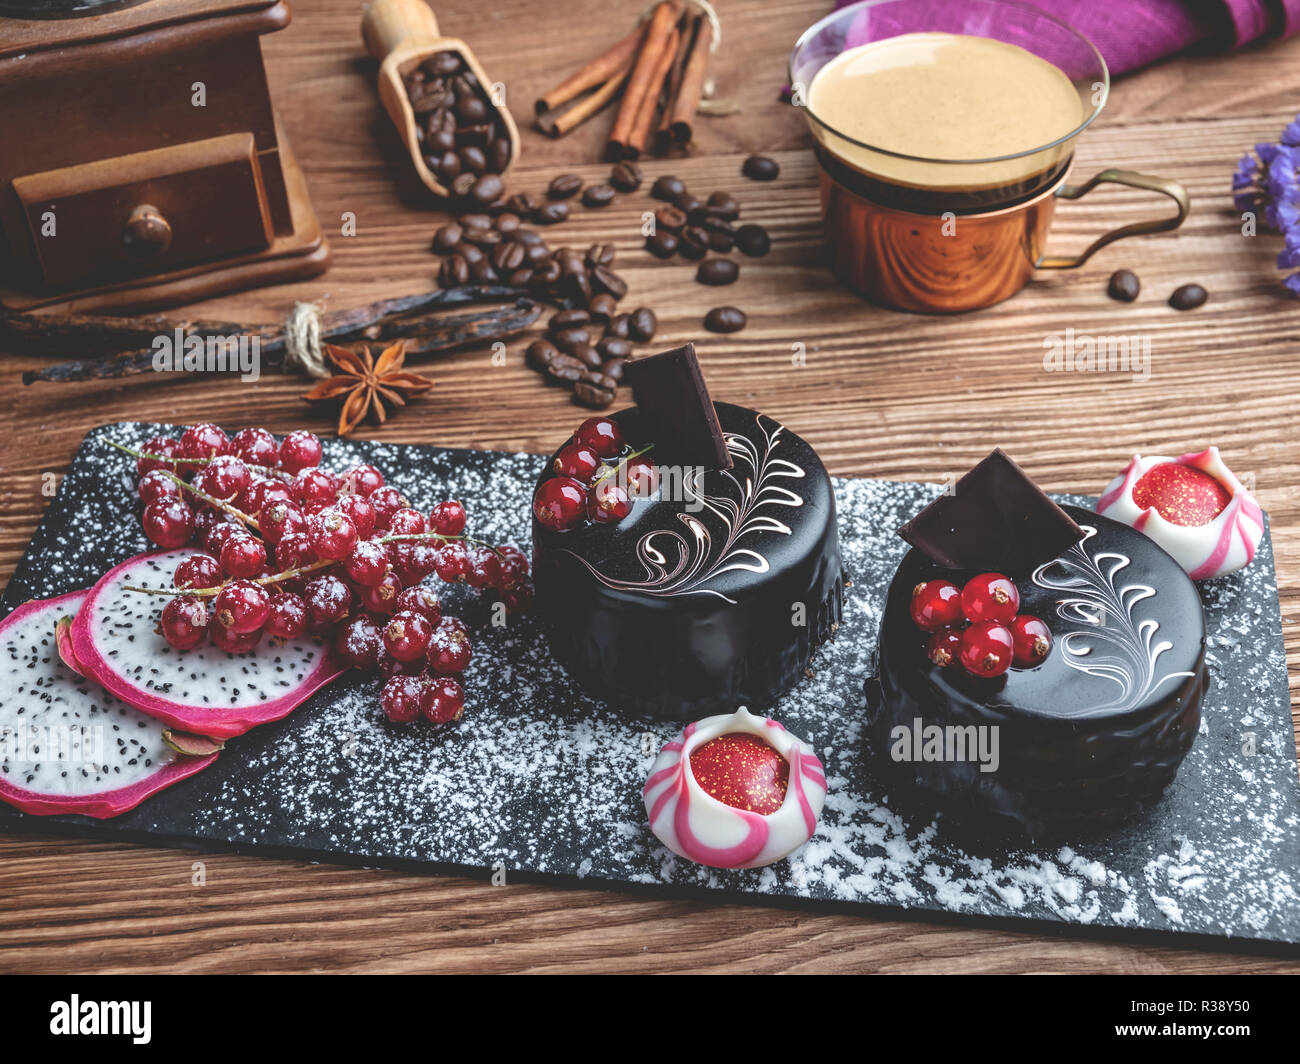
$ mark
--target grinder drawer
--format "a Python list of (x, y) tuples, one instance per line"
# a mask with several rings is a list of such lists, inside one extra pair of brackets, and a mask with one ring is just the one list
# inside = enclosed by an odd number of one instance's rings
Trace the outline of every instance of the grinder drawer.
[(160, 273), (204, 261), (262, 249), (272, 242), (274, 231), (252, 133), (228, 135), (14, 178), (11, 184), (23, 207), (43, 284), (58, 287), (95, 278), (104, 281)]

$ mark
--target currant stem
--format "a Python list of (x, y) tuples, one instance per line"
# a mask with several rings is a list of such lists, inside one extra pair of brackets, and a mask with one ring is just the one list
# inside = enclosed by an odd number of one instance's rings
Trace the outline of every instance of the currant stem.
[(184, 490), (190, 492), (211, 506), (234, 517), (245, 524), (260, 535), (261, 531), (257, 520), (231, 504), (216, 498), (195, 487), (176, 474), (165, 470), (160, 470), (164, 475)]
[[(320, 560), (299, 568), (255, 579), (250, 581), (264, 587), (273, 586), (292, 579), (336, 565), (338, 561), (328, 560)], [(202, 598), (214, 597), (228, 581), (223, 581), (223, 584), (214, 588), (194, 589), (159, 589), (125, 585), (124, 590), (132, 592), (166, 597), (191, 596)]]
[(627, 462), (633, 459), (641, 456), (653, 449), (654, 444), (652, 443), (644, 447), (634, 451), (624, 457), (614, 467), (608, 467), (608, 471), (593, 479), (592, 484), (593, 489), (598, 484), (612, 476), (616, 475), (620, 469), (624, 468)]
[[(175, 458), (131, 448), (111, 440), (105, 440), (109, 445), (139, 459), (141, 458), (176, 467), (184, 465), (210, 465), (216, 458), (197, 459), (189, 458)], [(293, 477), (285, 471), (255, 464), (244, 463), (248, 469), (266, 476), (292, 482)]]

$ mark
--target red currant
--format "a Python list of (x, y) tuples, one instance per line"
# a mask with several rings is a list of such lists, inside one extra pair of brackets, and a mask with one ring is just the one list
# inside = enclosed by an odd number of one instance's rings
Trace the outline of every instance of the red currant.
[(402, 582), (394, 572), (387, 572), (379, 582), (373, 585), (361, 586), (359, 590), (362, 602), (366, 608), (376, 613), (387, 614), (394, 612), (398, 598), (403, 589)]
[(470, 663), (472, 656), (472, 647), (469, 639), (462, 626), (451, 624), (452, 617), (443, 620), (433, 632), (427, 646), (428, 663), (433, 670), (441, 675), (452, 675), (461, 673)]
[(465, 580), (472, 587), (481, 590), (498, 586), (501, 578), (501, 562), (496, 552), (489, 548), (477, 548), (470, 556), (470, 567)]
[(275, 545), (275, 567), (278, 572), (284, 572), (300, 569), (318, 560), (312, 548), (305, 532), (291, 532), (285, 534), (279, 543)]
[(280, 479), (262, 478), (253, 482), (245, 494), (243, 510), (247, 513), (258, 514), (268, 505), (273, 502), (294, 503), (295, 497), (290, 485)]
[(362, 464), (355, 467), (343, 476), (344, 490), (357, 495), (368, 498), (374, 491), (385, 484), (385, 480), (381, 472), (374, 465)]
[(302, 598), (293, 592), (282, 591), (272, 595), (269, 612), (264, 627), (267, 634), (274, 637), (287, 640), (297, 639), (303, 635), (306, 630), (308, 621), (308, 613), (306, 605)]
[(395, 675), (386, 682), (383, 688), (380, 700), (383, 711), (389, 720), (395, 723), (408, 723), (413, 721), (421, 714), (421, 698), (425, 683), (417, 677), (401, 675)]
[(504, 546), (499, 549), (501, 574), (497, 586), (504, 591), (509, 591), (519, 586), (527, 577), (529, 570), (529, 563), (527, 558), (521, 550), (513, 546)]
[(972, 578), (961, 591), (961, 602), (965, 617), (971, 622), (992, 621), (1006, 623), (1011, 621), (1019, 610), (1020, 597), (1015, 584), (1007, 577), (999, 573), (986, 573)]
[(1051, 633), (1046, 623), (1033, 615), (1023, 614), (1015, 617), (1011, 623), (1010, 628), (1013, 638), (1013, 664), (1020, 668), (1032, 668), (1042, 663), (1048, 656), (1052, 643)]
[(378, 662), (381, 640), (381, 628), (369, 615), (361, 614), (347, 621), (339, 630), (336, 636), (334, 647), (336, 656), (341, 664), (351, 668), (366, 669), (375, 667)]
[(307, 606), (310, 623), (318, 627), (336, 623), (347, 617), (352, 604), (352, 592), (346, 583), (332, 574), (323, 574), (310, 579), (305, 585), (303, 591), (303, 598)]
[(219, 624), (237, 634), (249, 634), (262, 628), (270, 614), (271, 598), (269, 592), (261, 586), (249, 580), (237, 580), (223, 586), (216, 596), (214, 603), (215, 616)]
[(588, 516), (597, 523), (612, 523), (623, 519), (631, 512), (632, 503), (627, 491), (616, 482), (613, 477), (596, 483), (590, 494), (587, 508)]
[(934, 632), (941, 628), (959, 623), (963, 620), (962, 595), (956, 585), (946, 580), (936, 579), (919, 583), (914, 587), (910, 604), (910, 613), (914, 624), (925, 631)]
[(263, 428), (250, 427), (241, 430), (232, 438), (229, 453), (250, 465), (272, 468), (276, 466), (279, 455), (279, 446), (273, 434)]
[(588, 447), (602, 458), (610, 458), (619, 454), (624, 444), (623, 434), (617, 423), (607, 417), (592, 417), (584, 421), (579, 427), (574, 437), (577, 442)]
[(204, 483), (204, 490), (210, 495), (223, 501), (232, 501), (250, 486), (251, 476), (245, 463), (239, 459), (228, 455), (224, 455), (216, 458), (201, 471)]
[(420, 710), (430, 723), (445, 723), (458, 720), (463, 713), (464, 699), (463, 687), (458, 681), (444, 677), (428, 679), (422, 685), (420, 704)]
[(414, 611), (425, 617), (433, 627), (441, 622), (441, 606), (439, 598), (431, 589), (423, 585), (417, 585), (404, 589), (396, 598), (396, 611)]
[(356, 528), (358, 537), (362, 539), (368, 538), (375, 529), (376, 517), (375, 508), (368, 499), (358, 494), (344, 494), (339, 499), (337, 508), (348, 517)]
[(337, 496), (337, 484), (334, 477), (326, 471), (316, 468), (309, 468), (298, 473), (295, 479), (295, 494), (300, 505), (305, 512), (313, 513), (333, 504)]
[(259, 530), (266, 541), (272, 545), (278, 544), (286, 534), (293, 532), (305, 532), (308, 527), (308, 520), (299, 509), (286, 502), (274, 501), (267, 504), (260, 512), (257, 518)]
[(178, 498), (165, 497), (154, 500), (146, 506), (142, 519), (142, 526), (147, 537), (157, 546), (164, 549), (178, 548), (189, 542), (194, 528), (194, 512), (188, 504)]
[(428, 619), (421, 614), (413, 611), (400, 611), (395, 613), (383, 632), (383, 642), (390, 655), (400, 662), (412, 662), (423, 656), (428, 648), (434, 630)]
[(988, 678), (1000, 676), (1010, 667), (1013, 657), (1013, 639), (1011, 631), (1003, 624), (995, 621), (982, 621), (971, 624), (961, 635), (960, 660), (968, 672), (975, 676)]
[(553, 472), (560, 476), (573, 478), (588, 484), (601, 465), (601, 458), (595, 451), (583, 444), (576, 442), (571, 442), (559, 451), (552, 464)]
[[(179, 440), (169, 437), (159, 436), (151, 439), (141, 448), (143, 453), (156, 455), (166, 458), (181, 458), (181, 445)], [(175, 472), (179, 472), (176, 466), (171, 463), (158, 461), (147, 458), (138, 458), (136, 464), (137, 474), (143, 477), (152, 471), (162, 469)]]
[(375, 540), (363, 540), (356, 543), (344, 564), (344, 569), (349, 579), (361, 587), (373, 587), (381, 581), (389, 570), (389, 555), (384, 545)]
[(944, 668), (959, 662), (962, 642), (962, 635), (959, 629), (952, 627), (945, 627), (937, 630), (931, 635), (926, 645), (926, 655), (934, 665)]
[(467, 514), (464, 506), (461, 502), (454, 500), (437, 503), (429, 514), (429, 529), (443, 536), (458, 536), (463, 534), (467, 521)]
[(210, 459), (229, 453), (230, 439), (222, 429), (212, 423), (202, 423), (186, 429), (180, 440), (182, 457), (193, 459)]
[(337, 509), (330, 508), (313, 515), (309, 521), (308, 534), (312, 548), (320, 559), (334, 561), (341, 560), (350, 554), (358, 541), (357, 530), (350, 519)]
[(216, 587), (222, 582), (222, 575), (219, 563), (215, 558), (205, 554), (195, 554), (181, 561), (175, 569), (173, 579), (174, 586), (180, 589), (206, 589)]
[(436, 570), (440, 554), (438, 549), (433, 543), (426, 541), (398, 541), (387, 545), (388, 555), (393, 571), (400, 579), (404, 587), (416, 585)]
[(169, 601), (163, 609), (160, 623), (161, 631), (168, 644), (179, 650), (193, 650), (208, 640), (209, 619), (206, 608), (200, 599), (192, 596), (177, 596)]
[(140, 480), (137, 486), (137, 491), (141, 500), (147, 504), (161, 498), (173, 497), (180, 498), (181, 488), (162, 470), (156, 469), (146, 473)]
[(462, 580), (467, 576), (470, 565), (467, 552), (462, 542), (456, 541), (444, 544), (437, 554), (435, 566), (439, 578), (448, 583), (454, 583)]
[(394, 535), (416, 535), (425, 533), (428, 529), (426, 520), (423, 514), (419, 511), (409, 507), (405, 507), (394, 512), (389, 519), (389, 532)]
[(638, 456), (629, 459), (624, 465), (623, 479), (629, 493), (634, 498), (642, 498), (650, 496), (656, 491), (659, 481), (658, 467), (646, 457)]
[(409, 507), (409, 502), (399, 490), (389, 485), (384, 485), (372, 492), (368, 499), (375, 511), (375, 530), (387, 530), (392, 515), (402, 508)]
[(534, 595), (534, 589), (531, 581), (524, 577), (522, 582), (512, 588), (502, 590), (501, 600), (509, 613), (519, 613), (526, 612), (531, 606)]
[(239, 578), (250, 578), (259, 575), (263, 570), (268, 560), (265, 545), (259, 540), (248, 534), (233, 534), (228, 537), (220, 551), (220, 563), (223, 570), (228, 576)]
[(213, 522), (204, 540), (205, 551), (219, 559), (221, 551), (228, 539), (233, 537), (247, 535), (247, 528), (241, 523), (229, 515), (221, 514)]
[(208, 627), (210, 642), (220, 650), (233, 654), (239, 654), (248, 652), (255, 648), (263, 636), (263, 629), (244, 634), (235, 633), (219, 624), (213, 624)]
[(318, 437), (311, 432), (300, 430), (288, 434), (281, 443), (279, 451), (279, 467), (286, 471), (295, 474), (302, 470), (318, 466), (322, 456), (322, 446)]
[(545, 481), (538, 487), (533, 502), (533, 513), (540, 524), (547, 528), (558, 531), (573, 528), (587, 513), (587, 489), (582, 483), (572, 478), (556, 477)]

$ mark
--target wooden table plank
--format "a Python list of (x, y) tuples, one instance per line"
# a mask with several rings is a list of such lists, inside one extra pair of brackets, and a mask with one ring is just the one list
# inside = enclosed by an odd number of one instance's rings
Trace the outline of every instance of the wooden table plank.
[[(738, 0), (723, 7), (724, 39), (714, 72), (720, 96), (743, 103), (738, 117), (700, 121), (693, 158), (645, 165), (651, 175), (675, 171), (697, 191), (730, 190), (775, 239), (771, 256), (742, 263), (742, 280), (723, 295), (692, 283), (693, 264), (656, 262), (639, 250), (642, 195), (577, 217), (547, 234), (552, 243), (614, 242), (631, 289), (627, 304), (655, 307), (663, 346), (695, 339), (716, 396), (764, 409), (810, 439), (835, 475), (942, 480), (1002, 444), (1049, 490), (1097, 491), (1136, 450), (1170, 454), (1217, 442), (1238, 473), (1252, 472), (1272, 518), (1292, 687), (1300, 664), (1300, 464), (1295, 397), (1300, 391), (1300, 304), (1284, 297), (1271, 261), (1276, 237), (1243, 238), (1226, 186), (1236, 158), (1256, 142), (1276, 137), (1300, 94), (1300, 41), (1267, 43), (1236, 57), (1188, 56), (1116, 82), (1108, 111), (1080, 143), (1075, 176), (1113, 165), (1180, 179), (1193, 194), (1193, 213), (1183, 230), (1108, 248), (1083, 270), (1043, 277), (1011, 302), (974, 314), (929, 319), (872, 307), (838, 288), (820, 266), (815, 176), (802, 116), (777, 100), (789, 44), (824, 9), (805, 0)], [(0, 838), (0, 970), (43, 971), (1031, 971), (1298, 971), (1295, 962), (895, 920), (658, 900), (612, 893), (483, 882), (21, 836)], [(340, 307), (433, 287), (435, 265), (426, 244), (442, 215), (403, 167), (401, 150), (373, 91), (374, 64), (361, 56), (357, 6), (349, 0), (301, 0), (291, 28), (264, 41), (274, 96), (327, 232), (337, 233), (343, 211), (356, 212), (358, 236), (332, 238), (336, 264), (321, 280), (225, 297), (189, 309), (204, 316), (256, 322), (278, 320), (297, 298)], [(0, 371), (0, 568), (10, 574), (47, 502), (45, 475), (62, 473), (86, 429), (114, 420), (199, 420), (325, 430), (330, 423), (300, 402), (303, 380), (267, 377), (251, 388), (219, 377), (22, 387), (18, 375), (42, 360), (5, 356)], [(508, 366), (494, 368), (483, 348), (424, 362), (439, 386), (373, 438), (545, 452), (571, 428), (578, 411), (560, 391), (541, 388), (514, 341)], [(524, 126), (533, 97), (611, 40), (641, 7), (580, 0), (561, 4), (457, 1), (437, 6), (444, 32), (466, 37), (492, 76), (508, 80), (510, 105)], [(1120, 374), (1044, 372), (1044, 339), (1066, 331), (1151, 338), (1151, 377), (1143, 384)], [(529, 132), (510, 187), (538, 191), (562, 168), (595, 180), (607, 117), (558, 142)], [(1106, 188), (1059, 210), (1053, 246), (1078, 249), (1100, 231), (1165, 209), (1154, 196)], [(728, 338), (701, 333), (702, 314), (723, 300), (748, 311), (750, 327)], [(1104, 297), (1105, 278), (1121, 264), (1137, 270), (1145, 286), (1139, 303), (1124, 307)], [(757, 149), (777, 156), (781, 180), (762, 186), (739, 176), (740, 160)], [(1163, 298), (1185, 281), (1205, 283), (1212, 301), (1190, 315), (1170, 311)], [(194, 860), (205, 864), (206, 886), (190, 885)], [(792, 344), (805, 345), (806, 366), (791, 366)]]

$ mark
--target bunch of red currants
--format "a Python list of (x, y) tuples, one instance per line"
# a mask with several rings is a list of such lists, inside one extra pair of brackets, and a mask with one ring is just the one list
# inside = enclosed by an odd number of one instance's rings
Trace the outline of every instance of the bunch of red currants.
[(539, 484), (533, 499), (533, 512), (540, 525), (556, 531), (568, 530), (585, 521), (603, 524), (620, 521), (630, 513), (633, 499), (652, 495), (658, 485), (658, 469), (646, 455), (647, 448), (634, 451), (628, 447), (618, 424), (610, 418), (594, 417), (586, 419), (553, 460), (551, 471), (555, 474)]
[(936, 579), (919, 583), (913, 590), (910, 606), (911, 619), (921, 630), (932, 633), (926, 647), (927, 656), (936, 666), (947, 667), (959, 662), (971, 675), (988, 678), (1002, 676), (1010, 667), (1031, 668), (1043, 663), (1050, 651), (1052, 639), (1048, 626), (1038, 617), (1019, 613), (1020, 595), (1013, 581), (1001, 573), (984, 573), (969, 580), (962, 589), (948, 580)]
[(438, 723), (459, 718), (465, 701), (459, 677), (472, 658), (468, 628), (456, 617), (444, 616), (438, 595), (422, 582), (431, 575), (496, 595), (512, 613), (528, 608), (533, 594), (527, 557), (517, 547), (487, 545), (465, 535), (467, 512), (459, 501), (438, 502), (427, 515), (414, 507), (373, 465), (359, 465), (340, 475), (321, 468), (322, 446), (315, 434), (299, 430), (279, 440), (265, 428), (245, 428), (232, 438), (213, 423), (188, 427), (180, 438), (154, 437), (136, 454), (144, 532), (155, 545), (172, 550), (195, 542), (204, 549), (178, 563), (173, 580), (177, 592), (163, 609), (160, 630), (170, 645), (188, 651), (208, 643), (233, 654), (253, 649), (264, 636), (285, 640), (311, 636), (328, 643), (343, 666), (379, 670), (387, 679), (380, 703), (391, 720), (406, 722), (421, 716)]

